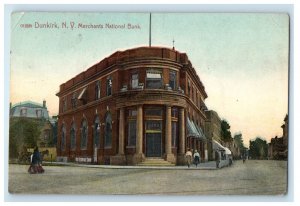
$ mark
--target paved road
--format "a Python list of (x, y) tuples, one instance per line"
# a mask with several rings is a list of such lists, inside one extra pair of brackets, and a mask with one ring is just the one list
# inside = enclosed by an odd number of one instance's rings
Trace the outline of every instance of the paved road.
[(32, 175), (27, 173), (28, 166), (24, 165), (9, 165), (9, 193), (36, 194), (116, 194), (141, 194), (146, 195), (150, 194), (177, 195), (270, 195), (285, 194), (287, 186), (287, 162), (283, 161), (265, 161), (249, 160), (244, 164), (240, 161), (236, 161), (232, 167), (228, 167), (216, 170), (201, 170), (175, 169), (140, 169), (136, 168), (124, 169), (99, 168), (66, 166), (44, 166), (45, 173)]

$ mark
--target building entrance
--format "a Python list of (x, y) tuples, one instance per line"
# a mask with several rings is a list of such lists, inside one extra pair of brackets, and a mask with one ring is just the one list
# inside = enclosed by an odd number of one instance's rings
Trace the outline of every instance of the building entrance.
[(151, 120), (150, 121), (146, 121), (146, 129), (145, 133), (146, 143), (146, 157), (161, 157), (162, 155), (162, 124), (161, 126), (162, 122), (161, 121)]

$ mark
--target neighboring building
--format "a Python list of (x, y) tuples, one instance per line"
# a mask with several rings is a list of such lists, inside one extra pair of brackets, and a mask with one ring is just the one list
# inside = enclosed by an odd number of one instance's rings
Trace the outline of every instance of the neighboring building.
[(286, 160), (288, 156), (288, 115), (286, 115), (284, 121), (285, 122), (281, 127), (283, 130), (283, 134), (280, 138), (276, 136), (276, 137), (271, 139), (270, 143), (268, 145), (268, 158), (271, 159), (282, 160)]
[(215, 153), (213, 149), (214, 140), (215, 141), (220, 143), (221, 141), (221, 120), (216, 112), (212, 110), (207, 110), (209, 111), (205, 111), (206, 116), (205, 131), (206, 136), (208, 140), (208, 160), (215, 160)]
[(37, 102), (27, 101), (21, 102), (10, 106), (10, 117), (22, 117), (38, 119), (44, 119), (48, 120), (49, 118), (49, 116), (46, 105), (46, 101), (44, 99), (43, 104), (35, 103)]
[(122, 51), (118, 51), (66, 82), (60, 85), (60, 90), (57, 94), (59, 101), (57, 159), (63, 161), (72, 161), (105, 164), (136, 165), (149, 158), (160, 158), (175, 164), (185, 164), (185, 152), (187, 148), (197, 149), (201, 151), (201, 156), (203, 160), (207, 159), (207, 153), (206, 138), (203, 132), (205, 124), (205, 113), (206, 107), (204, 101), (207, 97), (204, 86), (188, 58), (186, 54), (173, 49), (158, 47), (141, 47)]
[(14, 104), (14, 105), (10, 104), (10, 121), (17, 121), (19, 117), (20, 118), (25, 118), (39, 123), (39, 128), (41, 132), (39, 139), (38, 137), (37, 145), (40, 147), (45, 147), (54, 146), (52, 145), (56, 142), (53, 142), (53, 133), (54, 131), (52, 126), (50, 120), (53, 121), (49, 116), (48, 111), (46, 105), (46, 101), (44, 100), (42, 104), (30, 101), (26, 101)]

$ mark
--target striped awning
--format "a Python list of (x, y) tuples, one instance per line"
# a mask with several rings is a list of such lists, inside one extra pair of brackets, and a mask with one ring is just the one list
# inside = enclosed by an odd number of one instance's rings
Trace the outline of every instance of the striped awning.
[(206, 138), (201, 128), (188, 118), (187, 119), (187, 123), (186, 121), (187, 129), (187, 137), (192, 137), (202, 139), (206, 139)]

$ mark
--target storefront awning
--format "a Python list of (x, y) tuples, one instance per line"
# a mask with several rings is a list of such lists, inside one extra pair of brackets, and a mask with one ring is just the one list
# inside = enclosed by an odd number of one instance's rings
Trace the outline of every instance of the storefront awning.
[(187, 119), (187, 137), (193, 137), (201, 139), (206, 139), (204, 134), (201, 128), (188, 118)]
[(214, 140), (213, 141), (213, 150), (215, 150), (224, 151), (226, 155), (227, 154), (231, 154), (231, 151), (226, 147), (225, 147), (218, 142)]

